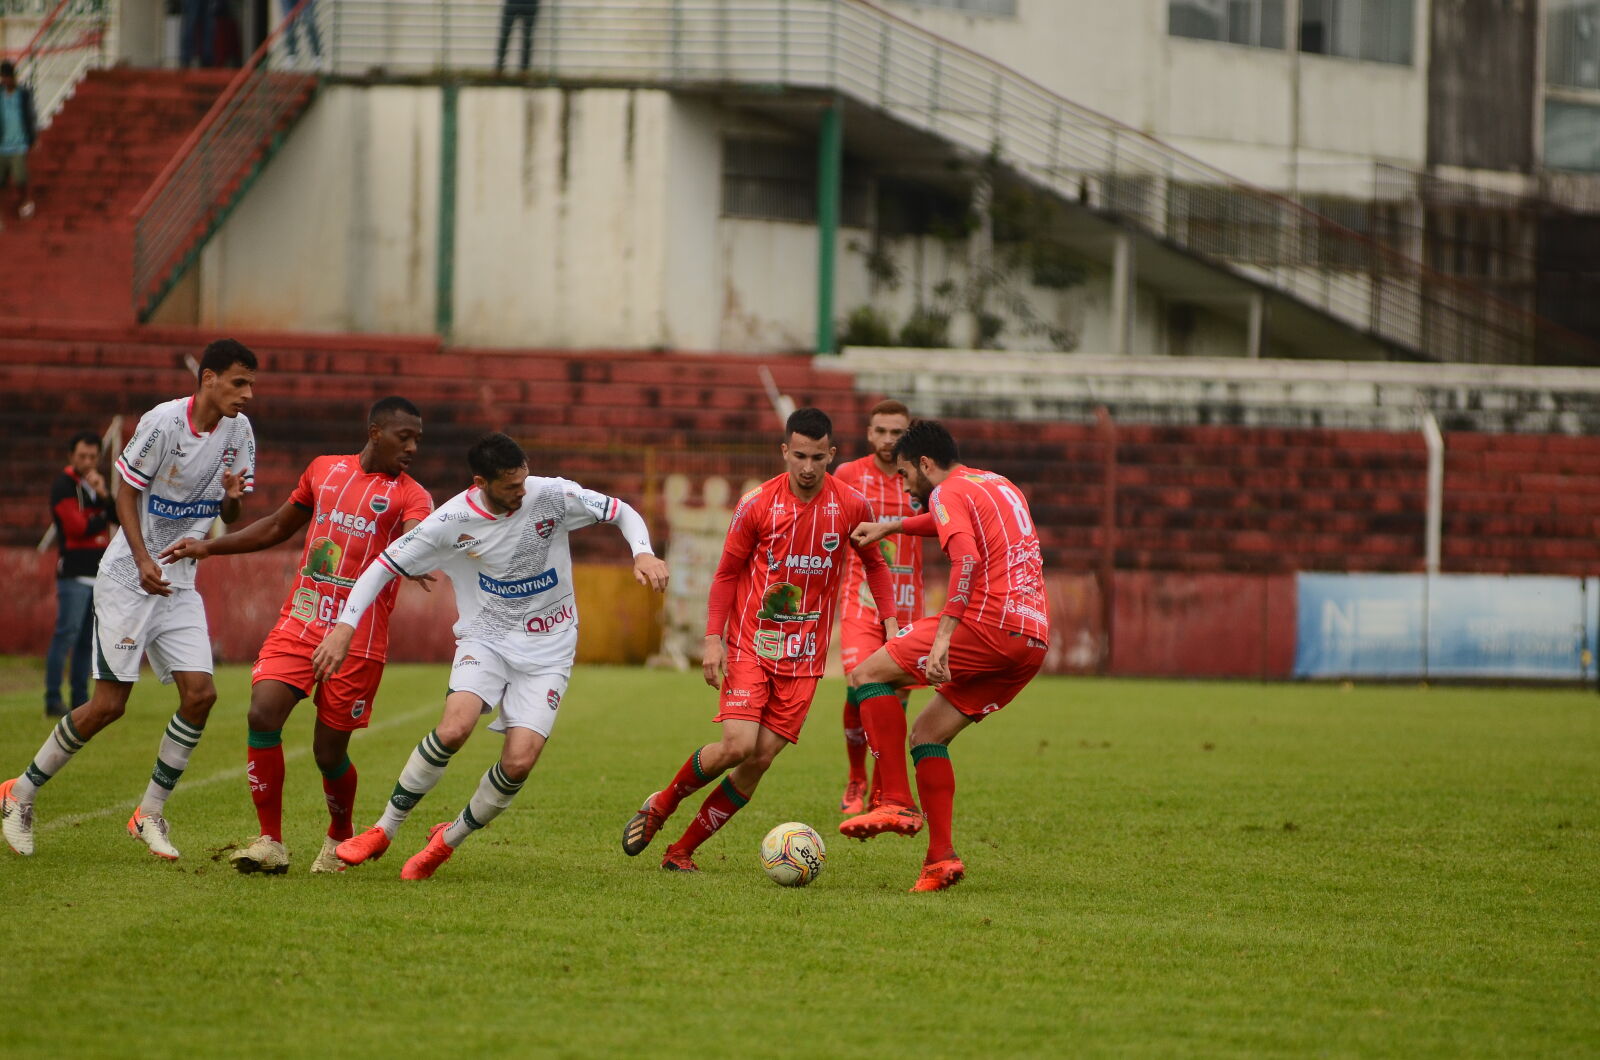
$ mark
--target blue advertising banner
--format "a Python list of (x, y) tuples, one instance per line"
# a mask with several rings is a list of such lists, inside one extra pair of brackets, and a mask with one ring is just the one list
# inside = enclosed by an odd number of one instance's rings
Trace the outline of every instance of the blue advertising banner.
[(1595, 671), (1597, 580), (1532, 576), (1439, 575), (1430, 580), (1423, 575), (1302, 574), (1297, 577), (1298, 623), (1294, 674), (1298, 677), (1444, 677), (1564, 680), (1584, 680)]

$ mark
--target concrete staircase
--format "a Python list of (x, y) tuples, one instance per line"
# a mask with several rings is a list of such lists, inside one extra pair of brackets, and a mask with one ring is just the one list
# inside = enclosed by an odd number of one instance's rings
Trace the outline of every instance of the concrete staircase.
[(10, 218), (0, 237), (0, 256), (9, 274), (26, 279), (0, 286), (0, 318), (118, 322), (131, 321), (132, 209), (231, 80), (232, 71), (161, 71), (116, 69), (91, 71), (70, 102), (43, 133), (30, 157), (30, 171), (38, 209), (35, 217), (23, 223)]

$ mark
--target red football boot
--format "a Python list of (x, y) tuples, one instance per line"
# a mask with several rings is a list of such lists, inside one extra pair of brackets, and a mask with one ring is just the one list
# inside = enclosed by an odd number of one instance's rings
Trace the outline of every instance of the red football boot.
[(964, 877), (964, 866), (959, 857), (953, 856), (944, 860), (925, 864), (915, 885), (910, 889), (910, 893), (930, 892), (946, 889), (961, 881)]

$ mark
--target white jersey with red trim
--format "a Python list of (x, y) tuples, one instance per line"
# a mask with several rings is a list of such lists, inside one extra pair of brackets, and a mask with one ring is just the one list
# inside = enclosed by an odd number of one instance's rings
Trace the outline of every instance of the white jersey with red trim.
[[(244, 475), (244, 492), (253, 492), (256, 455), (253, 431), (246, 415), (222, 418), (210, 432), (202, 433), (193, 428), (193, 396), (161, 403), (141, 417), (136, 431), (114, 464), (122, 479), (143, 493), (139, 519), (144, 543), (151, 559), (184, 537), (203, 538), (220, 512), (225, 493), (222, 477), (225, 470)], [(100, 572), (115, 582), (137, 590), (140, 586), (138, 567), (124, 532), (119, 528), (102, 558)], [(193, 588), (197, 561), (186, 558), (163, 568), (164, 577), (176, 588)]]
[(528, 477), (520, 509), (495, 515), (476, 486), (453, 497), (379, 555), (377, 561), (403, 577), (441, 570), (452, 579), (459, 617), (453, 629), (457, 640), (489, 643), (514, 665), (525, 670), (570, 665), (576, 651), (578, 616), (572, 577), (569, 532), (601, 522), (614, 522), (620, 509), (619, 501), (564, 479)]

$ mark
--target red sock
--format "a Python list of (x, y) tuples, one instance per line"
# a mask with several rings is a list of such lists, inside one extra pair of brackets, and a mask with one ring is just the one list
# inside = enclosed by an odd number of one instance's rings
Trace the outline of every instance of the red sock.
[(260, 833), (280, 842), (282, 841), (282, 798), (285, 769), (281, 742), (263, 747), (255, 746), (257, 734), (252, 734), (252, 744), (247, 751), (247, 776), (250, 786), (251, 797), (257, 812)]
[(865, 781), (867, 777), (866, 764), (867, 743), (865, 733), (862, 727), (861, 711), (852, 693), (847, 698), (843, 711), (843, 727), (849, 765), (849, 777), (851, 781)]
[(357, 770), (347, 756), (343, 763), (333, 771), (324, 773), (323, 784), (326, 801), (330, 816), (330, 823), (327, 836), (340, 842), (353, 836), (353, 810), (358, 781)]
[(724, 778), (722, 782), (704, 801), (682, 837), (671, 846), (685, 853), (692, 853), (744, 806), (748, 803), (749, 797), (737, 791), (730, 778)]
[(884, 802), (904, 806), (915, 806), (915, 799), (911, 792), (905, 752), (907, 730), (905, 710), (893, 689), (883, 684), (861, 685), (857, 690), (863, 726), (876, 760), (875, 779), (880, 788)]
[(655, 808), (665, 816), (670, 816), (676, 810), (683, 799), (713, 781), (721, 772), (703, 773), (700, 763), (703, 747), (696, 750), (680, 768), (670, 784), (662, 792)]
[(928, 830), (929, 843), (926, 864), (955, 857), (952, 836), (955, 778), (947, 747), (941, 744), (922, 744), (912, 748), (912, 756), (915, 761), (917, 785)]

